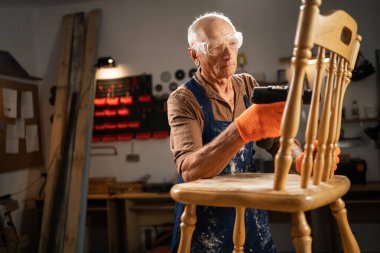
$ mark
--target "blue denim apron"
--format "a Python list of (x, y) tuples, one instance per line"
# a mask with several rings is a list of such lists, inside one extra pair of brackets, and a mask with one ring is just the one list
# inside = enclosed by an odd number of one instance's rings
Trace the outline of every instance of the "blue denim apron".
[[(191, 243), (191, 253), (231, 253), (233, 250), (233, 231), (235, 219), (235, 208), (201, 206), (197, 206), (196, 212), (197, 220)], [(247, 208), (245, 212), (246, 239), (244, 246), (244, 252), (275, 252), (275, 248), (269, 228), (267, 212), (262, 210), (250, 209)], [(231, 122), (225, 121), (215, 121), (211, 105), (209, 100), (203, 88), (192, 78), (184, 85), (193, 93), (201, 107), (204, 114), (203, 145), (207, 144), (229, 126)], [(246, 172), (255, 172), (255, 167), (253, 157), (254, 151), (252, 141), (244, 146), (236, 155), (219, 175)], [(180, 228), (181, 218), (184, 208), (184, 204), (180, 203), (175, 203), (175, 219), (171, 244), (171, 253), (177, 253), (180, 237)], [(250, 105), (249, 98), (245, 94), (244, 101), (247, 109)], [(183, 179), (179, 175), (177, 183), (183, 183)]]

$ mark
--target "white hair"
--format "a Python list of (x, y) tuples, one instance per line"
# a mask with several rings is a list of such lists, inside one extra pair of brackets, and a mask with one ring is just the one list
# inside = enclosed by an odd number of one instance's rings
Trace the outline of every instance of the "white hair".
[(216, 12), (205, 12), (207, 13), (201, 15), (198, 17), (196, 17), (192, 24), (189, 26), (188, 31), (188, 42), (190, 47), (191, 47), (193, 43), (198, 41), (202, 38), (197, 37), (199, 36), (198, 32), (199, 26), (200, 21), (207, 19), (218, 19), (226, 21), (232, 27), (234, 31), (236, 31), (235, 27), (232, 23), (231, 20), (222, 13)]

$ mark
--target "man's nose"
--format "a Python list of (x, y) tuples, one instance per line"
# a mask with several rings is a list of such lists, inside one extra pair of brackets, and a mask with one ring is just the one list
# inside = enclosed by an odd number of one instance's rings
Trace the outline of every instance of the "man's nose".
[(227, 45), (224, 45), (223, 54), (223, 60), (229, 60), (231, 58), (232, 52), (233, 49)]

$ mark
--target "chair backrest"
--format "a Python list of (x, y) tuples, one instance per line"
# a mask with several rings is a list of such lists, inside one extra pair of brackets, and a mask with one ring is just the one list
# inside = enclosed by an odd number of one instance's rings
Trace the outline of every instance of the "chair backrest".
[[(340, 135), (342, 103), (345, 91), (350, 81), (351, 73), (355, 63), (359, 49), (361, 38), (357, 33), (357, 24), (353, 18), (343, 11), (335, 11), (325, 15), (320, 15), (319, 10), (320, 0), (304, 0), (300, 9), (292, 60), (293, 73), (282, 122), (280, 148), (275, 159), (275, 171), (274, 190), (284, 190), (286, 178), (292, 162), (291, 148), (299, 127), (301, 107), (301, 100), (304, 84), (306, 69), (311, 59), (316, 60), (315, 69), (316, 73), (312, 87), (312, 97), (307, 122), (305, 136), (305, 155), (302, 165), (300, 188), (307, 188), (312, 174), (314, 185), (318, 185), (322, 181), (328, 180), (333, 174), (335, 149)], [(318, 146), (316, 156), (313, 160), (314, 140), (318, 139)], [(311, 55), (313, 50), (317, 51), (316, 57)]]

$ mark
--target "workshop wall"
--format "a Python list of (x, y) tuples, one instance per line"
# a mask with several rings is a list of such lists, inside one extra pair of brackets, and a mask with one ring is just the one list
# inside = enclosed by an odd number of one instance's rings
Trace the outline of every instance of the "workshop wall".
[[(276, 8), (273, 13), (272, 3), (266, 3), (254, 4), (247, 9), (247, 0), (232, 4), (228, 1), (189, 2), (169, 1), (162, 2), (142, 1), (135, 2), (123, 1), (109, 1), (103, 2), (62, 6), (54, 6), (36, 9), (34, 13), (35, 29), (39, 31), (36, 44), (40, 72), (45, 75), (53, 72), (46, 63), (52, 61), (52, 53), (57, 47), (57, 40), (53, 34), (58, 30), (61, 16), (67, 13), (101, 7), (102, 11), (102, 23), (99, 44), (99, 56), (112, 56), (124, 70), (124, 75), (138, 75), (144, 73), (152, 74), (153, 84), (161, 83), (160, 76), (163, 71), (167, 71), (173, 75), (177, 69), (183, 69), (187, 72), (194, 67), (187, 54), (187, 27), (195, 17), (209, 10), (214, 10), (222, 12), (231, 17), (237, 28), (243, 32), (245, 39), (242, 50), (246, 53), (249, 63), (246, 70), (250, 72), (265, 72), (269, 80), (275, 80), (277, 69), (281, 67), (278, 61), (279, 56), (289, 55), (296, 23), (296, 17), (286, 24), (275, 19), (269, 19), (259, 14), (264, 12), (271, 13), (275, 17), (280, 17), (282, 11)], [(90, 176), (114, 175), (120, 180), (132, 181), (138, 179), (147, 173), (151, 175), (150, 181), (159, 182), (175, 179), (175, 170), (169, 147), (169, 139), (150, 141), (134, 141), (134, 152), (140, 154), (140, 161), (136, 163), (126, 162), (126, 155), (131, 152), (131, 141), (120, 143), (97, 143), (93, 146), (110, 145), (117, 147), (118, 156), (103, 156), (92, 157)], [(52, 108), (44, 102), (44, 115), (51, 115)], [(288, 15), (297, 16), (298, 7), (296, 3)], [(160, 94), (170, 93), (168, 83), (162, 83), (164, 87)], [(272, 30), (277, 32), (266, 33), (259, 24), (266, 21), (267, 31)], [(43, 87), (49, 87), (53, 82), (46, 78)], [(45, 119), (45, 128), (49, 133), (50, 124)], [(265, 53), (264, 47), (270, 48), (271, 54)], [(43, 92), (47, 92), (49, 88), (45, 88)], [(46, 138), (46, 148), (49, 142)], [(152, 154), (157, 156), (152, 160)], [(288, 32), (289, 28), (293, 31)]]
[[(56, 54), (58, 46), (57, 36), (62, 15), (79, 11), (87, 11), (94, 8), (102, 8), (102, 23), (99, 41), (99, 56), (111, 56), (115, 58), (124, 76), (147, 73), (152, 75), (153, 85), (161, 83), (160, 74), (165, 70), (173, 75), (177, 69), (189, 70), (194, 67), (187, 54), (187, 41), (186, 34), (188, 26), (196, 16), (207, 11), (216, 10), (224, 13), (230, 17), (236, 26), (244, 35), (244, 42), (241, 51), (246, 54), (248, 62), (244, 70), (250, 73), (264, 75), (267, 81), (277, 81), (277, 70), (283, 67), (278, 60), (282, 57), (290, 56), (294, 37), (299, 1), (264, 1), (260, 2), (242, 1), (194, 1), (188, 2), (169, 0), (159, 2), (143, 0), (141, 1), (119, 1), (95, 2), (34, 8), (32, 19), (35, 33), (36, 57), (38, 73), (46, 78), (42, 87), (48, 87), (54, 83), (54, 76), (48, 77), (53, 72), (52, 64), (57, 58)], [(131, 150), (131, 142), (117, 143), (118, 157), (100, 157), (92, 158), (91, 167), (91, 176), (107, 175), (109, 170), (117, 177), (132, 181), (137, 179), (149, 172), (152, 181), (163, 181), (174, 177), (175, 172), (169, 147), (168, 139), (157, 141), (133, 141), (135, 149), (143, 158), (137, 163), (127, 163), (125, 157)], [(360, 32), (363, 36), (362, 52), (373, 62), (375, 45), (379, 45), (379, 36), (376, 31), (379, 17), (371, 13), (370, 4), (362, 5), (367, 7), (356, 8), (354, 1), (339, 2), (339, 8), (346, 9), (358, 20)], [(375, 92), (367, 92), (375, 89), (375, 79), (374, 75), (363, 81), (352, 83), (347, 92), (346, 106), (349, 110), (352, 99), (357, 99), (361, 106), (376, 103)], [(347, 151), (366, 160), (368, 165), (368, 178), (372, 180), (379, 179), (377, 151), (367, 138), (366, 146)], [(347, 130), (348, 135), (359, 135), (366, 139), (361, 128), (354, 126)], [(155, 160), (150, 159), (149, 149), (165, 151)], [(46, 99), (42, 101), (46, 116), (51, 114), (52, 108), (47, 105)], [(323, 5), (324, 10), (333, 8), (337, 1), (330, 1)], [(163, 90), (158, 95), (170, 92), (168, 84), (163, 83)], [(45, 119), (45, 128), (48, 133), (51, 125)], [(44, 94), (49, 89), (44, 88), (41, 96), (47, 98)], [(47, 148), (49, 142), (47, 138), (45, 143)], [(267, 159), (266, 155), (261, 153), (263, 158)]]

